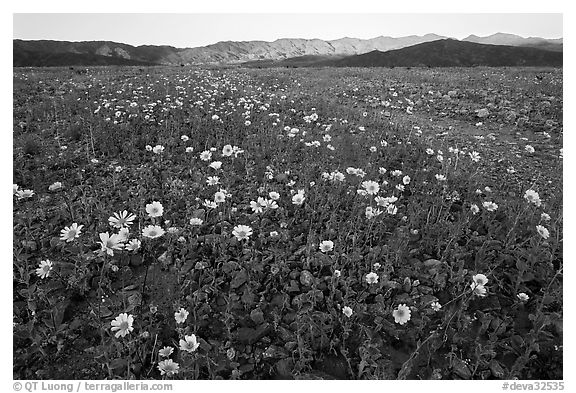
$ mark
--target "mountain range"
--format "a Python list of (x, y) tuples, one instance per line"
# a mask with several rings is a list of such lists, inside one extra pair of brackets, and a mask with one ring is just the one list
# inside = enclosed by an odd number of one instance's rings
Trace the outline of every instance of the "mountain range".
[[(443, 41), (448, 38), (430, 33), (423, 36), (388, 37), (382, 36), (370, 39), (343, 38), (329, 41), (317, 39), (279, 39), (272, 42), (262, 41), (225, 41), (206, 46), (193, 48), (177, 48), (169, 46), (136, 46), (108, 41), (73, 42), (41, 40), (37, 41), (13, 39), (13, 63), (15, 67), (24, 66), (142, 65), (237, 64), (241, 63), (266, 62), (270, 65), (285, 61), (289, 62), (293, 66), (300, 66), (303, 58), (305, 64), (327, 61), (326, 65), (339, 61), (343, 63), (357, 61), (346, 57), (370, 54), (372, 56), (396, 50), (414, 47), (423, 44)], [(461, 41), (450, 39), (461, 44), (475, 44), (502, 45), (540, 49), (544, 52), (562, 53), (563, 39), (547, 39), (535, 37), (525, 38), (510, 34), (498, 33), (487, 37), (470, 36)], [(467, 61), (458, 60), (463, 64)]]

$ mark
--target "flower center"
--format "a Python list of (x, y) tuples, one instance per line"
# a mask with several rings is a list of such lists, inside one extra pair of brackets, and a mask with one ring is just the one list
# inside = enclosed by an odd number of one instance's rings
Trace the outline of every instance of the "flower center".
[(129, 326), (127, 321), (123, 321), (120, 325), (120, 330), (128, 330)]

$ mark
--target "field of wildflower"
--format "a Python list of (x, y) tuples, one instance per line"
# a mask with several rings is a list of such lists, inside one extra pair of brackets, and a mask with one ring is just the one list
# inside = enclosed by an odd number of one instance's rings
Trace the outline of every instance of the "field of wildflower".
[(13, 188), (13, 376), (19, 379), (563, 379), (562, 136), (562, 69), (519, 68), (421, 69), (267, 69), (171, 67), (96, 67), (92, 68), (14, 69)]

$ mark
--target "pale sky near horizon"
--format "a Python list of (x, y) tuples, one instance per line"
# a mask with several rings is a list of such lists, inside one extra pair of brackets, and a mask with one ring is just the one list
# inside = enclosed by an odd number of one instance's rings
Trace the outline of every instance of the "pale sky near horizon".
[(518, 13), (434, 14), (359, 14), (351, 13), (329, 14), (290, 14), (286, 13), (264, 14), (169, 14), (165, 13), (145, 14), (103, 14), (91, 13), (75, 14), (53, 13), (48, 14), (14, 13), (13, 18), (13, 38), (31, 40), (45, 39), (71, 41), (89, 41), (100, 40), (120, 42), (132, 45), (168, 45), (182, 48), (208, 45), (220, 41), (241, 41), (256, 40), (273, 41), (280, 38), (317, 38), (327, 40), (349, 37), (365, 39), (383, 36), (395, 37), (433, 33), (454, 38), (461, 39), (471, 34), (485, 36), (499, 32), (515, 34), (525, 37), (534, 36), (546, 38), (563, 38), (563, 15), (559, 13), (523, 14)]

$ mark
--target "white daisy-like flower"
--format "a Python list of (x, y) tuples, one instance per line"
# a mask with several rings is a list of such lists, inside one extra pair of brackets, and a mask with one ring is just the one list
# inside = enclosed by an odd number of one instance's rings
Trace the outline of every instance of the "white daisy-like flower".
[(369, 284), (373, 284), (378, 283), (378, 278), (379, 278), (377, 273), (372, 272), (368, 274), (367, 274), (365, 278), (366, 282)]
[(343, 314), (347, 317), (350, 318), (352, 316), (353, 312), (352, 308), (351, 308), (348, 306), (344, 306), (342, 309)]
[(49, 259), (40, 261), (39, 267), (36, 270), (36, 274), (42, 279), (43, 279), (47, 278), (50, 274), (53, 268), (53, 264)]
[(248, 226), (244, 225), (238, 225), (234, 227), (232, 234), (236, 237), (238, 241), (244, 240), (248, 240), (249, 238), (252, 234), (252, 228)]
[(149, 217), (159, 217), (163, 215), (163, 207), (161, 203), (157, 201), (153, 201), (152, 203), (146, 205), (146, 212), (148, 213)]
[(134, 317), (125, 313), (120, 313), (111, 323), (112, 329), (111, 327), (112, 332), (116, 332), (115, 335), (116, 338), (123, 337), (127, 335), (133, 331), (133, 327)]
[(442, 308), (441, 304), (437, 302), (433, 302), (431, 305), (431, 307), (433, 310), (437, 312), (438, 311)]
[(161, 357), (169, 357), (173, 353), (174, 349), (173, 347), (166, 346), (161, 349), (158, 352)]
[(165, 232), (160, 226), (156, 225), (149, 225), (142, 229), (142, 235), (145, 237), (152, 239), (158, 238), (165, 234)]
[(77, 223), (73, 223), (72, 225), (61, 230), (61, 235), (60, 240), (63, 240), (67, 242), (72, 242), (74, 239), (79, 237), (81, 233), (81, 231), (84, 225), (78, 225)]
[(196, 351), (200, 344), (197, 340), (197, 339), (196, 335), (192, 334), (193, 335), (186, 335), (184, 339), (179, 340), (180, 350), (192, 353)]
[(165, 147), (161, 145), (157, 145), (153, 147), (152, 151), (156, 154), (160, 154), (164, 152)]
[(334, 246), (334, 245), (333, 241), (327, 240), (320, 242), (319, 249), (323, 252), (329, 252), (333, 250)]
[(194, 217), (190, 219), (190, 225), (195, 226), (199, 226), (203, 224), (203, 220), (199, 218), (195, 217)]
[(536, 228), (537, 231), (540, 236), (544, 239), (548, 239), (550, 235), (548, 229), (541, 225), (537, 225)]
[(407, 304), (401, 304), (397, 306), (397, 307), (393, 312), (393, 316), (395, 320), (395, 322), (401, 325), (403, 325), (408, 322), (411, 318), (411, 312), (410, 308), (405, 305)]
[(62, 183), (58, 181), (51, 184), (48, 189), (53, 192), (58, 190), (62, 189)]
[(120, 229), (132, 225), (136, 217), (134, 214), (130, 214), (125, 210), (123, 211), (112, 214), (114, 215), (108, 218), (109, 224), (114, 227)]
[(113, 257), (115, 250), (122, 250), (124, 247), (121, 236), (117, 234), (113, 234), (111, 235), (107, 232), (99, 234), (101, 248), (101, 252), (105, 253)]
[(470, 208), (471, 212), (475, 215), (480, 211), (479, 207), (476, 204), (472, 204)]
[(521, 293), (517, 294), (517, 297), (520, 301), (525, 302), (529, 300), (529, 296), (525, 293)]
[(189, 312), (183, 308), (180, 308), (179, 311), (175, 312), (174, 316), (177, 324), (179, 324), (184, 323), (187, 318), (189, 314)]
[(496, 203), (489, 201), (483, 202), (483, 206), (487, 211), (492, 212), (498, 209), (498, 205)]
[(367, 194), (371, 195), (375, 195), (378, 193), (380, 188), (378, 183), (374, 181), (363, 181), (361, 185), (365, 190)]
[(161, 375), (173, 376), (173, 375), (178, 373), (179, 371), (179, 364), (171, 359), (167, 359), (159, 362), (158, 363), (158, 368), (161, 373)]
[(141, 245), (141, 241), (137, 239), (132, 239), (125, 247), (126, 250), (135, 252), (140, 249)]

